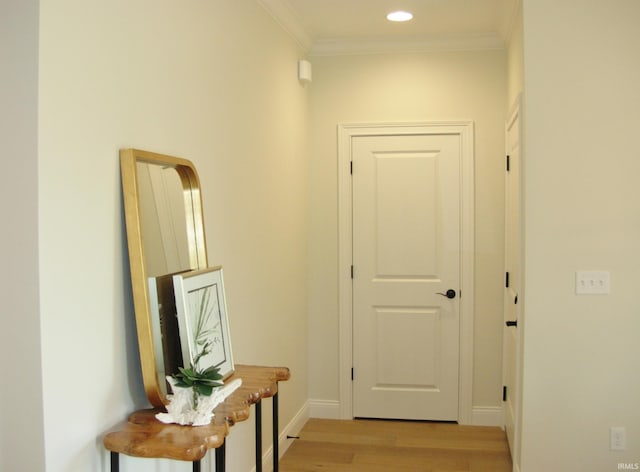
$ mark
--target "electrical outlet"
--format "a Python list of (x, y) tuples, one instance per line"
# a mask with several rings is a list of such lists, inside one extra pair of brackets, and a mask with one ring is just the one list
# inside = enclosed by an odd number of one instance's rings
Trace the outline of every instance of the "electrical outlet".
[(626, 427), (610, 427), (610, 449), (615, 450), (622, 451), (626, 449)]
[(576, 271), (576, 294), (610, 294), (610, 273), (607, 271)]

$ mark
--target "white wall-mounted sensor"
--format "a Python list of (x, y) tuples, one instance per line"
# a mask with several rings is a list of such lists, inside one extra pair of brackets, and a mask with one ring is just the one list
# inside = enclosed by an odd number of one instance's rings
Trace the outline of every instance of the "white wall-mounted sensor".
[(300, 60), (298, 64), (298, 76), (300, 81), (305, 82), (312, 82), (312, 66), (310, 62), (306, 60)]

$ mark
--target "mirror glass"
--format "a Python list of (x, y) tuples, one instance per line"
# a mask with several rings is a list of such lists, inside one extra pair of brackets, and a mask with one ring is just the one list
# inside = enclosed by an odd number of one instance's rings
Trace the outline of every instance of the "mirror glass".
[(173, 275), (191, 270), (203, 269), (207, 267), (206, 249), (199, 180), (194, 166), (189, 160), (135, 149), (127, 149), (120, 152), (123, 191), (132, 286), (143, 379), (145, 390), (150, 401), (155, 406), (162, 406), (166, 401), (167, 386), (164, 376), (177, 373), (178, 366), (183, 365), (172, 281)]
[(148, 162), (138, 162), (136, 166), (140, 210), (141, 230), (145, 269), (148, 277), (155, 277), (174, 272), (184, 271), (190, 268), (186, 213), (182, 182), (178, 173), (174, 167)]

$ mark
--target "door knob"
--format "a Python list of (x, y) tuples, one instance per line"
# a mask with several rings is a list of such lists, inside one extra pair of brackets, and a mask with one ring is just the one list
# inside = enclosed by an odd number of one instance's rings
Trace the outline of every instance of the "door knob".
[(513, 321), (506, 321), (505, 323), (507, 327), (517, 327), (517, 320)]
[(447, 293), (437, 292), (438, 296), (439, 295), (447, 297), (448, 299), (452, 299), (456, 297), (456, 291), (452, 289), (449, 289), (445, 292)]

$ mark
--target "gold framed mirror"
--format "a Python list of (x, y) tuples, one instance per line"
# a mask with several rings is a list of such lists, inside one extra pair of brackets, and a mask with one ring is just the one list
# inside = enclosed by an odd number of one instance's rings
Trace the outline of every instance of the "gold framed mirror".
[(120, 150), (121, 174), (132, 289), (143, 381), (147, 397), (153, 406), (162, 406), (166, 403), (167, 385), (164, 377), (177, 372), (177, 367), (183, 365), (171, 281), (173, 274), (207, 268), (207, 259), (200, 182), (194, 165), (186, 159), (135, 149)]

